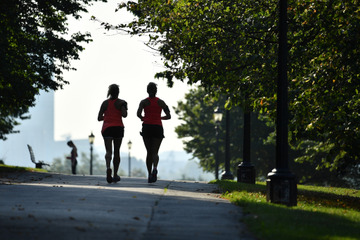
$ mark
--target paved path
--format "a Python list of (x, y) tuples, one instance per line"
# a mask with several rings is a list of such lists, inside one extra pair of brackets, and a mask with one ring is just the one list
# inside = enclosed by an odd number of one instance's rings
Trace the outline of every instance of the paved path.
[(124, 178), (118, 183), (108, 184), (103, 176), (77, 176), (48, 173), (0, 173), (0, 240), (33, 239), (84, 239), (159, 240), (179, 239), (183, 240), (200, 239), (208, 240), (223, 239), (253, 239), (241, 222), (242, 215), (241, 208), (233, 205), (221, 198), (217, 190), (216, 185), (196, 182), (173, 181), (159, 180), (155, 183), (148, 184), (146, 179), (140, 178)]

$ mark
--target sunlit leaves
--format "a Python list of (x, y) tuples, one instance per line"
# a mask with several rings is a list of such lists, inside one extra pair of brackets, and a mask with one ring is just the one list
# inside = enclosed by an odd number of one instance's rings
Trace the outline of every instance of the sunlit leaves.
[(358, 123), (360, 119), (357, 113), (359, 109), (357, 104), (359, 97), (356, 91), (359, 85), (359, 56), (360, 51), (359, 44), (359, 33), (356, 29), (360, 27), (359, 17), (360, 17), (357, 1), (339, 1), (325, 2), (321, 1), (301, 2), (294, 1), (289, 11), (290, 19), (290, 31), (295, 33), (289, 35), (291, 45), (290, 54), (291, 70), (290, 75), (294, 80), (290, 85), (292, 89), (290, 107), (293, 115), (290, 129), (295, 132), (294, 136), (300, 143), (305, 139), (310, 139), (318, 143), (307, 149), (306, 154), (301, 158), (315, 162), (320, 167), (326, 167), (346, 173), (352, 167), (359, 163), (357, 146), (360, 139)]
[[(120, 25), (129, 30), (131, 34), (150, 34), (148, 45), (159, 50), (164, 62), (165, 70), (155, 76), (167, 79), (170, 86), (175, 79), (203, 85), (209, 93), (229, 96), (228, 106), (234, 106), (238, 104), (259, 111), (273, 121), (275, 120), (277, 71), (278, 1), (263, 1), (249, 0), (235, 1), (225, 0), (221, 1), (193, 0), (165, 1), (153, 0), (121, 5), (137, 17), (130, 25)], [(359, 97), (355, 90), (359, 89), (360, 65), (360, 13), (358, 0), (346, 1), (337, 0), (331, 1), (311, 1), (289, 0), (288, 4), (289, 88), (289, 107), (290, 111), (289, 128), (291, 132), (291, 146), (300, 146), (303, 141), (314, 142), (302, 158), (312, 162), (317, 166), (336, 169), (340, 172), (359, 163), (357, 146), (360, 145), (359, 122)], [(316, 148), (319, 144), (325, 146)]]
[[(163, 57), (164, 63), (167, 69), (155, 76), (166, 78), (170, 84), (174, 79), (185, 80), (191, 83), (199, 82), (209, 89), (216, 87), (218, 92), (223, 92), (231, 96), (240, 93), (244, 95), (245, 91), (250, 91), (253, 87), (252, 81), (256, 81), (259, 78), (269, 79), (273, 75), (264, 71), (264, 67), (273, 68), (277, 64), (267, 64), (276, 61), (275, 49), (276, 45), (275, 18), (276, 10), (273, 6), (275, 2), (265, 3), (261, 1), (187, 1), (171, 1), (165, 5), (157, 1), (141, 1), (137, 4), (132, 3), (121, 5), (135, 14), (139, 18), (129, 25), (132, 34), (138, 34), (145, 31), (150, 32), (149, 45), (158, 49)], [(160, 39), (152, 37), (154, 33), (160, 33), (164, 36)], [(266, 51), (262, 52), (257, 43), (266, 45)], [(251, 82), (248, 77), (250, 73), (254, 73)], [(240, 92), (239, 82), (243, 82)], [(242, 103), (238, 101), (234, 103)]]
[(13, 128), (17, 123), (16, 118), (23, 118), (29, 107), (33, 106), (35, 102), (35, 96), (42, 90), (56, 90), (68, 83), (62, 76), (63, 70), (73, 70), (70, 64), (70, 59), (79, 59), (79, 53), (83, 48), (80, 43), (90, 41), (90, 33), (76, 33), (69, 37), (64, 37), (68, 33), (67, 22), (68, 15), (79, 19), (81, 12), (87, 12), (86, 7), (98, 0), (66, 1), (51, 0), (43, 1), (7, 0), (0, 1), (0, 122), (0, 139), (6, 139), (5, 135), (13, 132)]

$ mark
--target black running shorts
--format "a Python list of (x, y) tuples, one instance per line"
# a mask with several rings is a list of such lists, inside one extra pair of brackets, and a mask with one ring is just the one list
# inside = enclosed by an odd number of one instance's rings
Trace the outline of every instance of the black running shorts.
[(164, 138), (164, 134), (163, 127), (161, 125), (157, 125), (143, 124), (141, 135), (146, 138)]
[(118, 139), (123, 138), (124, 134), (124, 127), (120, 126), (112, 126), (114, 127), (109, 127), (105, 129), (102, 133), (103, 138), (107, 138)]

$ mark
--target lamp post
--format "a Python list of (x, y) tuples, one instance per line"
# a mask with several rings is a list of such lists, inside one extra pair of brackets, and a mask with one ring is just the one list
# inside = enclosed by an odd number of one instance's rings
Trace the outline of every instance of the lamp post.
[(221, 179), (230, 179), (230, 180), (234, 179), (234, 177), (231, 172), (230, 169), (230, 111), (228, 110), (226, 110), (226, 128), (225, 147), (225, 171), (222, 175)]
[(90, 175), (94, 174), (93, 173), (93, 145), (95, 137), (93, 133), (91, 131), (91, 133), (88, 138), (89, 138), (90, 148)]
[(243, 162), (238, 165), (237, 174), (237, 181), (239, 182), (250, 183), (255, 184), (255, 169), (254, 165), (251, 164), (251, 137), (250, 133), (251, 125), (251, 114), (249, 110), (245, 107), (244, 110), (244, 122), (243, 149)]
[(215, 179), (218, 180), (219, 178), (219, 129), (220, 125), (223, 115), (223, 114), (219, 107), (217, 107), (214, 111), (213, 116), (214, 121), (215, 121), (216, 139), (216, 148), (215, 165)]
[(130, 152), (132, 145), (132, 144), (131, 140), (129, 140), (128, 145), (128, 176), (131, 177), (131, 159)]
[(277, 103), (276, 132), (276, 166), (267, 176), (267, 201), (269, 201), (290, 206), (297, 206), (297, 189), (295, 175), (290, 172), (288, 168), (288, 97), (287, 60), (288, 51), (287, 46), (287, 0), (279, 0), (279, 40), (278, 63)]

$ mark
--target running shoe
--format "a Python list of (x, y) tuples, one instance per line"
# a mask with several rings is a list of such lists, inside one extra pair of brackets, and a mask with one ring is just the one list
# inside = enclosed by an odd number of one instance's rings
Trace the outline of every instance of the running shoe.
[(152, 174), (150, 174), (148, 178), (148, 183), (152, 183)]
[(113, 178), (113, 182), (115, 182), (115, 183), (120, 181), (121, 180), (120, 176), (116, 175), (115, 174)]
[(157, 169), (154, 169), (151, 175), (152, 175), (152, 182), (156, 182), (157, 180), (157, 173), (158, 173)]
[(107, 169), (107, 173), (106, 171), (107, 175), (106, 179), (108, 183), (110, 183), (114, 180), (113, 179), (111, 176), (112, 170), (111, 169)]

